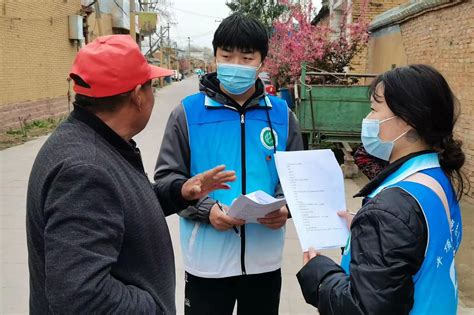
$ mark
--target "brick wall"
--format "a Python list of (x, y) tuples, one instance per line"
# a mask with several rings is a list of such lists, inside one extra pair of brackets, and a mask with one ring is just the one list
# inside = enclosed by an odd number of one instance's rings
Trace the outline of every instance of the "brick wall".
[(67, 77), (77, 50), (76, 44), (69, 40), (68, 16), (78, 14), (81, 7), (81, 0), (0, 0), (0, 124), (0, 130), (4, 130), (18, 125), (18, 117), (44, 118), (66, 112), (67, 108), (66, 94), (68, 90)]
[[(466, 162), (464, 170), (470, 182), (474, 185), (474, 45), (473, 37), (474, 33), (474, 6), (472, 0), (453, 6), (429, 12), (401, 24), (401, 30), (405, 52), (407, 56), (408, 64), (421, 63), (429, 64), (435, 67), (444, 75), (460, 102), (462, 113), (457, 123), (456, 134), (464, 143), (464, 151), (466, 155)], [(469, 202), (474, 202), (474, 186), (473, 186), (468, 198)]]
[(69, 110), (67, 97), (61, 96), (62, 97), (49, 98), (23, 102), (8, 104), (0, 107), (0, 116), (3, 123), (0, 127), (0, 133), (11, 129), (19, 128), (20, 124), (20, 120), (23, 121), (30, 122), (34, 120), (41, 120), (53, 117), (56, 118), (63, 117), (68, 114)]

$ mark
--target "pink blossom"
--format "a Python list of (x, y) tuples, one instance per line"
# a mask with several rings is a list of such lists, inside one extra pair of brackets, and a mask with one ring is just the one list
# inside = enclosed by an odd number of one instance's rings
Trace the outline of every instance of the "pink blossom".
[(311, 5), (304, 7), (298, 4), (292, 4), (287, 0), (279, 1), (289, 7), (289, 14), (273, 23), (273, 35), (270, 40), (270, 47), (268, 56), (265, 63), (265, 69), (276, 82), (280, 86), (290, 85), (298, 80), (301, 75), (301, 65), (304, 61), (311, 67), (333, 72), (342, 72), (343, 67), (349, 65), (351, 59), (367, 44), (368, 36), (366, 15), (368, 0), (362, 0), (359, 20), (347, 25), (347, 15), (352, 8), (347, 8), (341, 18), (340, 32), (331, 29), (327, 26), (311, 24), (311, 14), (313, 9)]

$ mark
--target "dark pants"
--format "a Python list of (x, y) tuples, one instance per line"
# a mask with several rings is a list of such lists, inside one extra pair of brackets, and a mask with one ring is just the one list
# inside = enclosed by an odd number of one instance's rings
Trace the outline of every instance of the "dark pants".
[(185, 315), (223, 315), (232, 314), (236, 300), (237, 302), (237, 314), (242, 315), (251, 315), (255, 314), (264, 315), (271, 315), (278, 314), (281, 286), (281, 269), (272, 272), (253, 275), (246, 275), (224, 278), (202, 278), (194, 276), (186, 272), (185, 277), (186, 281), (185, 286)]

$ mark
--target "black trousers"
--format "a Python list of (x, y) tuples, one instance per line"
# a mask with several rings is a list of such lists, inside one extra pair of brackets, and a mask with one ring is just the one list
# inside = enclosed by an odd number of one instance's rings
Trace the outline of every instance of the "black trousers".
[(281, 269), (272, 272), (253, 275), (246, 275), (224, 278), (203, 278), (194, 276), (186, 272), (185, 275), (185, 315), (223, 315), (232, 314), (236, 300), (237, 302), (237, 314), (242, 315), (273, 315), (278, 314), (281, 286)]

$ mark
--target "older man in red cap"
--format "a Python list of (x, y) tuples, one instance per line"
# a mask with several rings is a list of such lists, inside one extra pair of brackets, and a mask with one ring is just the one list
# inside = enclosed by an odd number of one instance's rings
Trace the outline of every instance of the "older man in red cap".
[(176, 184), (182, 187), (180, 192), (157, 196), (145, 173), (139, 151), (132, 138), (146, 126), (155, 103), (150, 80), (160, 76), (160, 69), (148, 64), (134, 41), (127, 35), (113, 35), (99, 38), (79, 51), (70, 74), (76, 94), (73, 112), (52, 134), (39, 152), (30, 175), (27, 202), (27, 236), (30, 276), (30, 313), (35, 314), (93, 314), (106, 313), (129, 314), (175, 314), (175, 273), (173, 251), (165, 216), (185, 207), (213, 190), (229, 188), (226, 182), (236, 179), (234, 172), (224, 170), (223, 165)]

